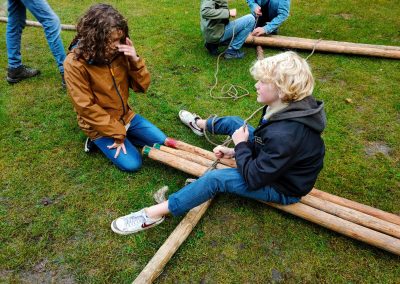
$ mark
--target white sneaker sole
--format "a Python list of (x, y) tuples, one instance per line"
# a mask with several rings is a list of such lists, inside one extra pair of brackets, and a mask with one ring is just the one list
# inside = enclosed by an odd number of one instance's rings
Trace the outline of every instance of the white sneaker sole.
[(149, 229), (156, 226), (162, 222), (164, 221), (165, 217), (164, 217), (159, 220), (149, 225), (144, 226), (144, 228), (142, 224), (142, 227), (136, 230), (130, 231), (123, 231), (119, 230), (116, 226), (116, 219), (111, 223), (111, 227), (112, 231), (118, 234), (123, 235), (127, 235), (135, 233)]

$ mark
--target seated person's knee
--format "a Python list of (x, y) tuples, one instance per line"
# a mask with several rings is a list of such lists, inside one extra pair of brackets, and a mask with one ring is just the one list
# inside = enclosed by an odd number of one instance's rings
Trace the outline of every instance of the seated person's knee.
[(135, 172), (139, 170), (141, 168), (142, 164), (142, 160), (131, 159), (129, 160), (124, 162), (117, 165), (120, 170), (127, 172)]

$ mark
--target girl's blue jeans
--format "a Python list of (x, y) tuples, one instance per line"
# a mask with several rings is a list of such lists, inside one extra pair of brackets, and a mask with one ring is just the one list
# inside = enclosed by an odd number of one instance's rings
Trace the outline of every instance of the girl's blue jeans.
[(130, 123), (124, 143), (126, 148), (127, 154), (123, 153), (122, 148), (118, 157), (114, 158), (117, 149), (108, 149), (107, 146), (114, 144), (114, 139), (109, 137), (101, 137), (93, 141), (106, 157), (110, 160), (120, 169), (124, 171), (131, 172), (139, 170), (142, 164), (142, 158), (140, 153), (135, 146), (153, 145), (154, 143), (163, 144), (167, 137), (163, 132), (150, 122), (138, 114), (136, 114)]
[[(222, 169), (208, 172), (197, 180), (191, 183), (169, 197), (168, 204), (168, 208), (172, 215), (177, 216), (182, 214), (212, 198), (218, 193), (229, 193), (248, 198), (287, 205), (300, 201), (299, 197), (286, 196), (270, 186), (265, 186), (257, 190), (249, 190), (245, 181), (237, 169)], [(207, 129), (211, 132), (213, 128), (215, 134), (232, 135), (234, 131), (243, 125), (243, 119), (236, 117), (224, 117), (215, 119), (213, 127), (211, 118), (207, 120)], [(250, 136), (249, 140), (252, 142), (254, 129), (252, 126), (248, 125)]]

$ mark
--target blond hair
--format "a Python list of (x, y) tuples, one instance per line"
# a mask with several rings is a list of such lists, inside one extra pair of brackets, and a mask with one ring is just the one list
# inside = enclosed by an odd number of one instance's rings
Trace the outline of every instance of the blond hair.
[(274, 56), (268, 57), (262, 60), (259, 60), (251, 67), (250, 72), (255, 80), (264, 82), (265, 83), (272, 82), (277, 86), (280, 92), (279, 96), (282, 101), (288, 103), (301, 100), (312, 94), (314, 86), (314, 79), (312, 75), (310, 67), (306, 61), (294, 52), (288, 51)]

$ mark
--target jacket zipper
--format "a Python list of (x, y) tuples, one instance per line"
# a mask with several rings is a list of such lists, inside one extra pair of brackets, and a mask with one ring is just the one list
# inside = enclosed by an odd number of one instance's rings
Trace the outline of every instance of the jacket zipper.
[(108, 67), (112, 76), (112, 79), (114, 87), (115, 88), (118, 95), (121, 101), (121, 102), (123, 109), (123, 114), (120, 119), (123, 123), (125, 127), (125, 122), (123, 118), (125, 116), (126, 112), (125, 106), (123, 100), (123, 99), (118, 89), (115, 78), (113, 70), (110, 64), (109, 63)]

